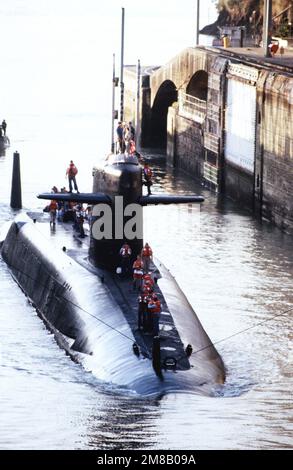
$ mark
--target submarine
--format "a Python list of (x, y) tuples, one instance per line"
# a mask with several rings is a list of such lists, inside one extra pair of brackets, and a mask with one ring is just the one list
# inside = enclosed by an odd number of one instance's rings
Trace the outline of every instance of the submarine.
[[(155, 257), (151, 263), (150, 274), (155, 281), (154, 291), (161, 303), (159, 336), (138, 328), (138, 292), (133, 290), (132, 276), (121, 276), (120, 271), (121, 258), (119, 253), (123, 243), (127, 242), (131, 249), (131, 263), (140, 254), (143, 247), (143, 206), (154, 205), (203, 203), (203, 197), (194, 195), (143, 194), (142, 167), (137, 157), (126, 153), (110, 154), (103, 163), (93, 169), (93, 193), (45, 193), (37, 195), (39, 199), (90, 204), (92, 208), (90, 235), (82, 239), (77, 247), (70, 249), (53, 243), (52, 237), (45, 237), (39, 228), (45, 214), (21, 213), (14, 219), (1, 243), (1, 253), (13, 276), (51, 332), (53, 332), (57, 342), (73, 360), (79, 363), (103, 383), (144, 396), (180, 391), (208, 394), (225, 381), (225, 368), (221, 357), (215, 348), (186, 297), (167, 268)], [(57, 224), (57, 232), (68, 233), (68, 224), (60, 220)]]

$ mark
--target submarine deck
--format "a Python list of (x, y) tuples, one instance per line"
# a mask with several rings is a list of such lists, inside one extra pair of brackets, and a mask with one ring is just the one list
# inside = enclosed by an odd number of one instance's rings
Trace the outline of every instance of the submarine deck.
[[(43, 235), (51, 240), (58, 250), (65, 246), (67, 254), (86, 269), (102, 279), (123, 312), (124, 316), (132, 331), (133, 335), (142, 355), (150, 359), (152, 358), (153, 335), (138, 328), (138, 292), (133, 290), (132, 282), (132, 278), (122, 278), (118, 275), (96, 267), (91, 264), (88, 259), (89, 238), (89, 230), (85, 223), (85, 232), (86, 236), (83, 238), (79, 237), (72, 227), (72, 222), (64, 222), (58, 221), (56, 224), (56, 229), (50, 229), (48, 215), (49, 214), (37, 212), (28, 212), (29, 217), (36, 220), (38, 228)], [(157, 283), (153, 289), (161, 302), (162, 310), (160, 318), (160, 337), (161, 363), (164, 364), (170, 358), (175, 359), (176, 366), (176, 370), (180, 371), (190, 369), (190, 364), (185, 352), (184, 347), (177, 330), (165, 299)], [(159, 262), (151, 264), (151, 273), (159, 280), (162, 276), (159, 269)]]

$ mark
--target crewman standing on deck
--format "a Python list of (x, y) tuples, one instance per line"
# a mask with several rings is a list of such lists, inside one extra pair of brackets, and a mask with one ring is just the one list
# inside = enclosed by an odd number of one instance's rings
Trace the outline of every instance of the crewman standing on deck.
[(6, 136), (6, 132), (7, 124), (5, 120), (5, 118), (2, 122), (1, 126), (3, 130), (4, 136)]
[(135, 144), (134, 140), (130, 140), (129, 145), (129, 152), (128, 150), (129, 155), (133, 155), (132, 156), (135, 154), (136, 150)]
[(148, 301), (147, 300), (144, 296), (139, 296), (138, 299), (138, 329), (144, 329), (145, 321), (146, 314)]
[(132, 122), (129, 122), (129, 129), (131, 133), (131, 139), (134, 140), (135, 140), (135, 129), (132, 124)]
[(152, 184), (152, 179), (153, 173), (151, 169), (147, 163), (144, 164), (143, 173), (144, 179), (144, 183), (146, 186), (148, 191), (148, 195), (151, 195), (151, 187), (153, 183)]
[(123, 276), (127, 276), (130, 270), (130, 263), (132, 252), (131, 248), (130, 247), (127, 243), (124, 243), (121, 248), (119, 252), (119, 254), (121, 258), (121, 262), (122, 274)]
[(150, 306), (150, 303), (152, 307), (151, 310), (152, 324), (153, 330), (153, 334), (154, 336), (158, 336), (159, 334), (159, 325), (161, 310), (161, 303), (157, 296), (155, 295), (152, 296), (152, 300), (149, 304)]
[(120, 153), (124, 153), (125, 151), (124, 131), (123, 123), (121, 122), (119, 122), (116, 130), (118, 145), (118, 150)]
[(56, 222), (56, 217), (58, 206), (57, 202), (55, 200), (51, 200), (50, 204), (49, 204), (50, 222), (50, 227), (51, 227), (55, 228)]
[(155, 282), (150, 274), (144, 274), (143, 277), (143, 286), (145, 286), (151, 288), (153, 291), (154, 287)]
[(153, 257), (153, 253), (151, 248), (147, 242), (142, 250), (141, 255), (144, 267), (144, 273), (147, 274), (149, 273), (150, 265), (151, 262)]
[(76, 176), (78, 172), (78, 171), (75, 165), (72, 160), (71, 160), (66, 172), (66, 176), (68, 176), (69, 186), (69, 191), (71, 194), (73, 190), (72, 186), (72, 182), (74, 184), (74, 188), (77, 192), (79, 194), (78, 186), (77, 185), (76, 180)]
[(143, 263), (140, 255), (138, 255), (136, 260), (134, 261), (133, 266), (133, 289), (135, 290), (139, 290), (141, 289), (143, 274)]

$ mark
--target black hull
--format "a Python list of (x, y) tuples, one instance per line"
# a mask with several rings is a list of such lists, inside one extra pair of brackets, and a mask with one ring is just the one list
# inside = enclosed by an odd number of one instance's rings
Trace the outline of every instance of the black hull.
[[(165, 341), (174, 342), (177, 355), (182, 353), (182, 367), (177, 367), (176, 371), (162, 370), (161, 376), (154, 371), (151, 358), (145, 350), (138, 358), (133, 352), (133, 343), (138, 343), (142, 351), (142, 346), (135, 330), (135, 322), (127, 318), (113, 282), (107, 281), (107, 272), (98, 271), (77, 251), (73, 257), (57, 248), (38, 231), (37, 225), (28, 216), (20, 215), (12, 224), (2, 246), (2, 255), (16, 280), (36, 308), (48, 327), (53, 331), (58, 342), (72, 357), (103, 382), (130, 390), (142, 395), (160, 394), (170, 391), (191, 391), (198, 393), (209, 394), (217, 384), (223, 383), (225, 375), (223, 362), (213, 346), (189, 303), (172, 276), (160, 265), (162, 276), (158, 283), (174, 323), (173, 334)], [(188, 359), (184, 353), (184, 347), (191, 343), (194, 351), (201, 350)]]

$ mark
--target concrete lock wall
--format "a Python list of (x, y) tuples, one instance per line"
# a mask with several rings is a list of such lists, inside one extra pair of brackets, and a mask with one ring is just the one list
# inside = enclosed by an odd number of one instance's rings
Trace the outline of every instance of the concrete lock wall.
[[(167, 159), (170, 164), (180, 168), (197, 178), (201, 178), (203, 175), (204, 149), (203, 140), (203, 130), (201, 125), (186, 118), (179, 115), (178, 112), (178, 108), (169, 108), (168, 117), (168, 122), (173, 121), (173, 126), (168, 127), (168, 136)], [(174, 142), (173, 147), (174, 149), (172, 158), (170, 154), (170, 141)], [(173, 118), (170, 115), (170, 110), (172, 110)]]
[[(140, 131), (139, 142), (135, 142), (139, 146), (148, 146), (151, 141), (151, 100), (150, 77), (149, 73), (159, 67), (154, 67), (142, 68), (141, 76), (140, 99), (139, 105)], [(137, 93), (138, 83), (136, 66), (126, 66), (124, 72), (124, 84), (125, 88), (124, 95), (124, 121), (127, 122), (131, 121), (134, 126), (136, 125), (137, 103)]]
[(207, 54), (205, 50), (193, 48), (190, 47), (185, 49), (166, 64), (151, 74), (150, 78), (151, 98), (151, 107), (153, 107), (155, 99), (160, 88), (163, 83), (168, 80), (172, 81), (175, 85), (177, 89), (181, 88), (186, 89), (192, 77), (196, 71), (203, 70), (207, 71), (209, 67), (208, 63), (211, 59), (211, 56)]
[(225, 100), (223, 149), (224, 157), (224, 176), (225, 192), (234, 199), (240, 201), (245, 206), (252, 209), (254, 206), (254, 179), (256, 152), (256, 125), (257, 103), (257, 92), (256, 85), (259, 75), (258, 69), (241, 64), (228, 61), (225, 77)]
[[(182, 168), (191, 175), (202, 180), (220, 193), (224, 193), (239, 201), (262, 217), (271, 221), (286, 232), (293, 233), (293, 190), (291, 184), (293, 173), (293, 72), (278, 65), (278, 73), (273, 64), (263, 63), (261, 58), (256, 61), (242, 55), (232, 54), (227, 50), (201, 47), (185, 49), (167, 64), (150, 74), (149, 85), (145, 86), (142, 102), (142, 123), (147, 123), (142, 130), (142, 144), (152, 146), (152, 120), (157, 104), (166, 108), (161, 115), (165, 125), (166, 138), (163, 150), (170, 165)], [(206, 102), (202, 101), (196, 102), (196, 80), (201, 81), (204, 71), (208, 76)], [(195, 107), (204, 106), (200, 112), (190, 113), (187, 90), (192, 93)], [(231, 95), (234, 102), (240, 91), (244, 96), (242, 104), (231, 106)], [(231, 92), (231, 85), (235, 87), (235, 93)]]
[(292, 185), (293, 177), (293, 116), (292, 112), (293, 98), (293, 77), (263, 70), (258, 85), (258, 123), (257, 128), (258, 142), (256, 168), (255, 174), (256, 180), (256, 186), (255, 198), (262, 217), (272, 221), (283, 230), (289, 233), (293, 233), (293, 189)]

